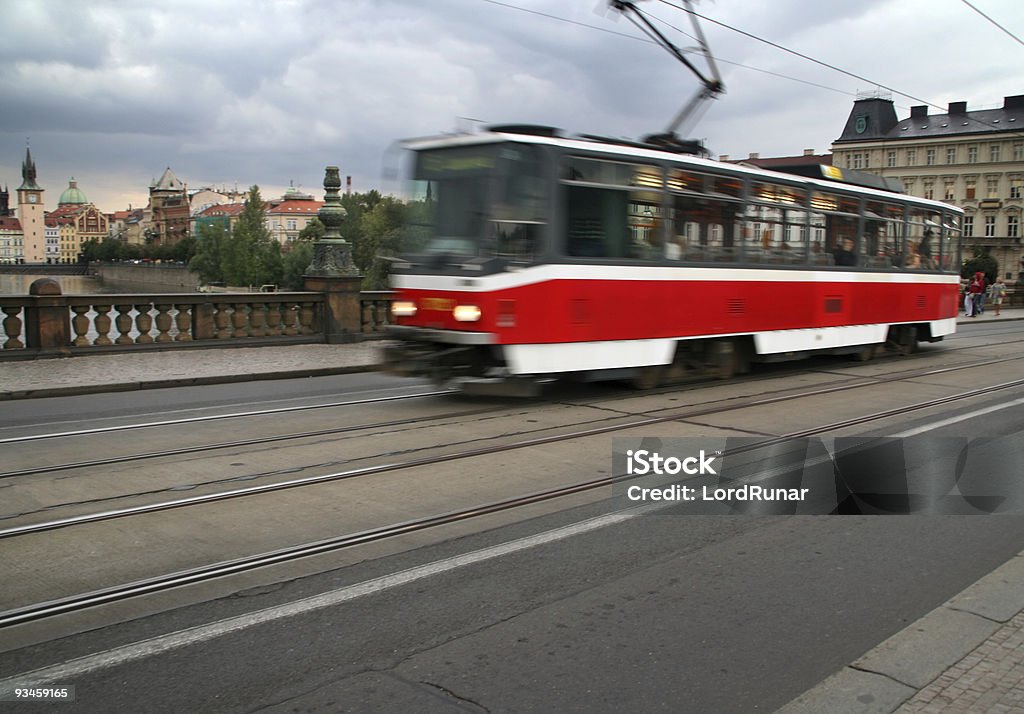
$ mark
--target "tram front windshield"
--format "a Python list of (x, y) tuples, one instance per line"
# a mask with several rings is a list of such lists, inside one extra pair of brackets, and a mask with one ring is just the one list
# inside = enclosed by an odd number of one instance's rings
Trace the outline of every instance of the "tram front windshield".
[(405, 247), (410, 251), (460, 258), (504, 258), (513, 262), (530, 262), (541, 252), (542, 228), (545, 224), (545, 202), (540, 157), (536, 147), (509, 143), (427, 150), (418, 153), (415, 160), (413, 192), (414, 205), (418, 206), (412, 227), (411, 242)]

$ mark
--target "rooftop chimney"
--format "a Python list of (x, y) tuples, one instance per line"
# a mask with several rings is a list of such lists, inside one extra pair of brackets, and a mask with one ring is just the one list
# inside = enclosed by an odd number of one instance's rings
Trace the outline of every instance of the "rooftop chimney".
[(927, 117), (928, 113), (928, 105), (919, 105), (917, 106), (911, 106), (911, 118), (922, 118)]
[(722, 162), (728, 162), (729, 160), (729, 156), (728, 154), (724, 154), (719, 156), (719, 161)]
[(1024, 109), (1024, 95), (1017, 95), (1015, 96), (1008, 96), (1004, 98), (1004, 110), (1019, 109)]
[(814, 149), (812, 148), (808, 148), (804, 150), (803, 154), (805, 157), (809, 157), (814, 155)]
[(750, 152), (748, 158), (754, 160), (759, 159), (759, 153), (755, 152)]
[(966, 113), (967, 101), (960, 101), (958, 102), (950, 102), (948, 105), (948, 114), (951, 115), (958, 114), (962, 114)]

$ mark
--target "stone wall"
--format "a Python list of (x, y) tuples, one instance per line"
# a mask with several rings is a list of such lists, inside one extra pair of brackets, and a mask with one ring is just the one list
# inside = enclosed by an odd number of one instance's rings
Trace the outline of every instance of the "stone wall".
[(182, 265), (115, 263), (113, 264), (92, 264), (105, 288), (121, 291), (167, 292), (172, 293), (197, 291), (200, 284), (199, 276)]

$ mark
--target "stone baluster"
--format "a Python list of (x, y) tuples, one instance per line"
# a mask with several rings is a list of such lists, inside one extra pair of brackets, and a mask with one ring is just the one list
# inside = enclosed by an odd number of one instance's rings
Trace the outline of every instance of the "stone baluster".
[(289, 302), (282, 304), (282, 312), (283, 334), (290, 336), (298, 334), (298, 313), (299, 307), (297, 303)]
[(129, 304), (118, 304), (114, 306), (118, 313), (114, 320), (115, 327), (118, 331), (119, 335), (114, 341), (117, 345), (128, 344), (132, 344), (133, 340), (131, 336), (132, 323), (132, 319), (130, 314), (133, 306)]
[(153, 323), (153, 319), (150, 313), (152, 305), (148, 303), (144, 304), (137, 304), (133, 306), (137, 312), (135, 320), (136, 328), (139, 334), (135, 341), (139, 344), (149, 344), (155, 342), (150, 333)]
[(108, 304), (97, 304), (92, 307), (96, 311), (96, 316), (94, 320), (94, 326), (97, 333), (97, 337), (92, 344), (102, 346), (108, 346), (114, 344), (109, 335), (112, 323), (111, 319), (108, 313), (111, 311), (112, 306)]
[(249, 336), (248, 323), (248, 310), (245, 303), (235, 303), (233, 306), (234, 310), (232, 316), (233, 336), (241, 338)]
[(304, 335), (314, 334), (313, 325), (315, 317), (315, 304), (311, 302), (300, 302), (299, 319), (299, 334)]
[(77, 305), (70, 308), (76, 314), (72, 321), (72, 328), (76, 336), (71, 343), (75, 346), (89, 346), (89, 341), (87, 336), (90, 324), (88, 314), (91, 309), (90, 305)]
[(170, 332), (173, 322), (170, 313), (173, 306), (170, 304), (155, 304), (155, 308), (157, 312), (155, 322), (158, 333), (155, 341), (159, 343), (173, 341)]
[(278, 336), (282, 334), (281, 321), (282, 323), (282, 310), (283, 304), (278, 302), (267, 303), (266, 324), (265, 334), (268, 336)]
[(191, 334), (192, 318), (191, 311), (194, 305), (188, 304), (176, 304), (177, 313), (175, 317), (175, 324), (177, 328), (177, 334), (174, 339), (181, 342), (188, 341), (192, 341), (193, 338)]
[(249, 335), (252, 337), (261, 337), (265, 335), (266, 304), (262, 303), (251, 303), (250, 320), (250, 331)]
[(20, 317), (21, 307), (2, 307), (3, 312), (6, 316), (2, 323), (5, 335), (7, 338), (2, 347), (4, 349), (20, 349), (25, 347), (24, 342), (20, 339), (22, 332), (23, 321)]
[(214, 323), (215, 327), (215, 337), (218, 339), (226, 339), (232, 337), (231, 322), (232, 315), (230, 305), (226, 303), (219, 303), (215, 305)]

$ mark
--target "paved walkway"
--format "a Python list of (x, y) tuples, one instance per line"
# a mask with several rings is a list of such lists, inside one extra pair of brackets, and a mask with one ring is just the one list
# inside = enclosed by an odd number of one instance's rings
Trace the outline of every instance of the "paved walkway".
[(377, 340), (359, 343), (339, 345), (299, 345), (200, 349), (194, 348), (139, 352), (111, 353), (25, 361), (0, 362), (0, 401), (14, 399), (207, 384), (325, 375), (374, 370), (380, 362), (381, 343)]
[[(892, 713), (994, 713), (1024, 712), (1024, 552), (999, 569), (781, 709), (786, 714)], [(0, 401), (23, 398), (345, 373), (374, 370), (381, 359), (379, 341), (342, 345), (295, 345), (276, 347), (189, 349), (89, 355), (30, 361), (0, 362)], [(996, 317), (991, 310), (976, 318), (959, 317), (959, 324), (1024, 319), (1024, 309), (1017, 308)]]

